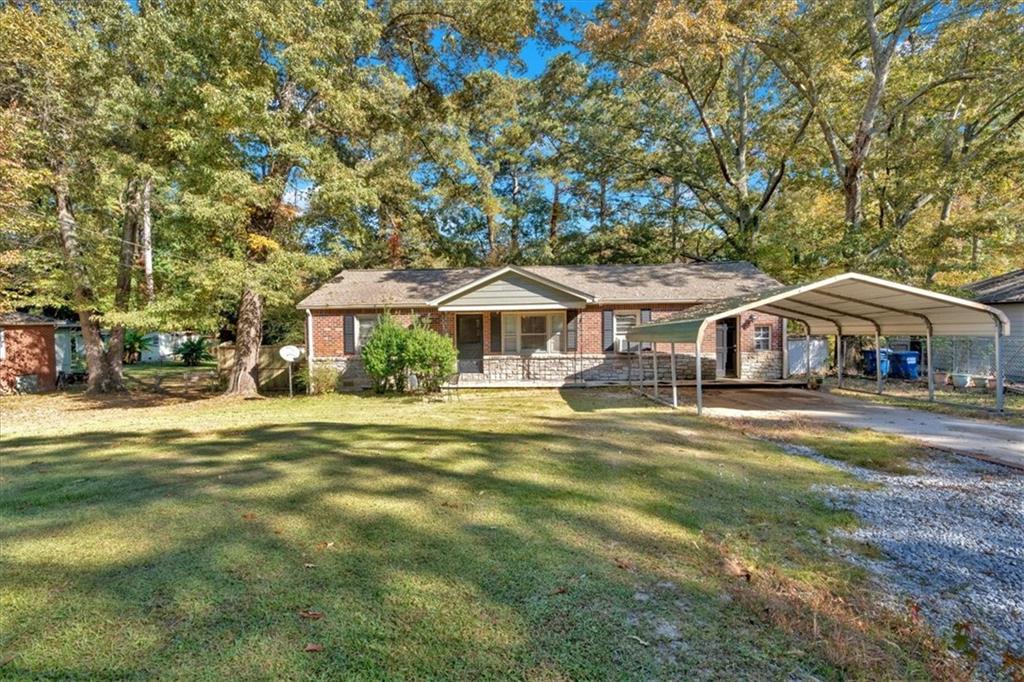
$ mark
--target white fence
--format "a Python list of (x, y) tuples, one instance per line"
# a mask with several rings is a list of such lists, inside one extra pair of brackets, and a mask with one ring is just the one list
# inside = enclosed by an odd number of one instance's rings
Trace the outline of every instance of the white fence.
[[(788, 341), (788, 370), (790, 375), (806, 373), (806, 354), (807, 350), (806, 337), (799, 337), (789, 336)], [(827, 337), (820, 337), (812, 336), (810, 340), (810, 356), (812, 373), (826, 373), (829, 369), (830, 357), (829, 342)]]

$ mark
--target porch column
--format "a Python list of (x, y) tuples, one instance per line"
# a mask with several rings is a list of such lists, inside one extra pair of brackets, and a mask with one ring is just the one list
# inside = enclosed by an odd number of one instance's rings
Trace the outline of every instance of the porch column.
[(782, 379), (788, 379), (790, 375), (789, 370), (788, 334), (788, 318), (780, 318), (782, 326), (781, 334), (782, 368)]
[(1000, 320), (996, 318), (995, 325), (994, 348), (994, 358), (996, 374), (995, 405), (997, 411), (1002, 412), (1004, 408), (1004, 382), (1001, 347), (1002, 341), (1002, 325)]
[(678, 407), (677, 377), (676, 374), (676, 353), (675, 342), (671, 342), (670, 349), (670, 364), (671, 376), (672, 398), (672, 403), (673, 407)]
[(932, 363), (932, 334), (931, 325), (929, 324), (926, 329), (926, 354), (927, 372), (928, 394), (928, 400), (934, 402), (935, 400), (935, 388), (934, 373)]
[(658, 396), (658, 377), (657, 352), (656, 341), (652, 346), (653, 379), (653, 395), (656, 399)]
[(876, 328), (875, 337), (876, 363), (876, 374), (877, 394), (883, 394), (883, 382), (881, 368), (880, 332)]

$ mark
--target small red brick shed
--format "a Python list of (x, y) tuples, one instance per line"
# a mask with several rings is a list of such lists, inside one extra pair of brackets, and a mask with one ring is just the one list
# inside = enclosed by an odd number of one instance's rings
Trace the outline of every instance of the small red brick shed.
[(58, 320), (19, 312), (0, 313), (0, 393), (48, 391), (55, 388), (57, 379), (54, 335)]

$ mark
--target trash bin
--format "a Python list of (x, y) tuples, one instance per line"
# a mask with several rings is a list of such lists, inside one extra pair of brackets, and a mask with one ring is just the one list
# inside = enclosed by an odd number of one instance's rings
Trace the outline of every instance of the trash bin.
[(920, 354), (916, 351), (895, 351), (891, 353), (890, 360), (891, 376), (909, 380), (917, 380), (920, 375)]
[[(876, 376), (876, 350), (864, 350), (862, 353), (864, 364), (864, 371), (865, 375), (872, 377)], [(880, 352), (881, 357), (880, 362), (881, 372), (882, 376), (888, 376), (890, 369), (890, 358), (891, 350), (882, 348)]]

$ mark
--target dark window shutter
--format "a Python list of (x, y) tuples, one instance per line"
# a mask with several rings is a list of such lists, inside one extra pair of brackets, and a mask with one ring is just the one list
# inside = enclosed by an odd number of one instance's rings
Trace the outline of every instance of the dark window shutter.
[[(652, 321), (651, 309), (640, 309), (640, 324), (648, 323)], [(652, 350), (653, 346), (649, 343), (644, 343), (642, 347), (645, 351)]]
[(614, 314), (612, 310), (604, 310), (602, 317), (602, 345), (605, 351), (610, 351), (614, 350)]
[(493, 311), (490, 316), (490, 351), (493, 353), (500, 353), (502, 349), (502, 335), (501, 314)]
[(354, 333), (355, 319), (353, 315), (345, 314), (343, 320), (344, 354), (355, 354), (355, 342)]
[(566, 351), (576, 351), (578, 344), (578, 320), (579, 310), (568, 310), (566, 314)]

